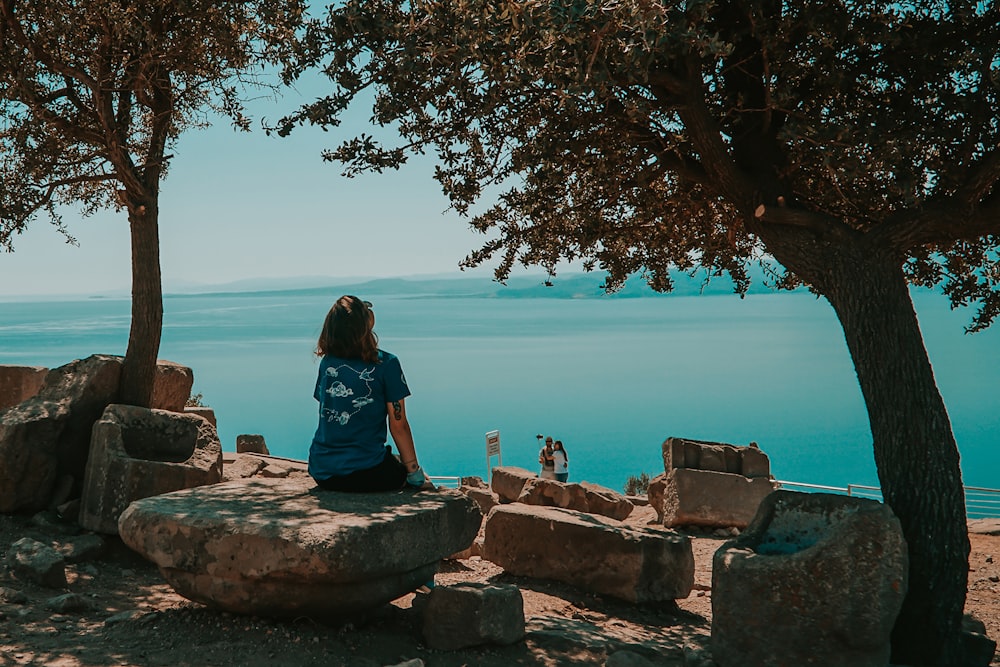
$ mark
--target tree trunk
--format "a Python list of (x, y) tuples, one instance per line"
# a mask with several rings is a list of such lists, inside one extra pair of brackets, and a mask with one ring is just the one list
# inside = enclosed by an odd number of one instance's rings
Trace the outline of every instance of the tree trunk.
[(161, 275), (159, 256), (158, 223), (158, 207), (154, 197), (149, 203), (129, 205), (129, 217), (132, 252), (132, 280), (131, 325), (128, 345), (123, 366), (120, 397), (122, 403), (144, 407), (151, 406), (162, 327), (163, 313)]
[(884, 498), (901, 522), (909, 553), (909, 587), (892, 635), (892, 661), (896, 664), (922, 666), (957, 666), (961, 664), (961, 622), (967, 589), (969, 544), (958, 450), (944, 402), (937, 387), (898, 257), (860, 244), (845, 244), (827, 255), (820, 290), (832, 304), (841, 322), (867, 407), (874, 444), (875, 459)]

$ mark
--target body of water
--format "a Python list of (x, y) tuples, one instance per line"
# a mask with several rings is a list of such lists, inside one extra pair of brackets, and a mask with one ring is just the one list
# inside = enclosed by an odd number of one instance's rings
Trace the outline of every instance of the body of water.
[[(563, 440), (570, 458), (570, 481), (591, 481), (620, 491), (629, 475), (662, 473), (660, 445), (670, 435), (744, 445), (755, 440), (770, 457), (776, 478), (822, 484), (877, 484), (865, 408), (839, 324), (827, 303), (804, 293), (759, 295), (610, 299), (523, 299), (360, 296), (374, 300), (380, 346), (400, 356), (412, 393), (407, 409), (422, 464), (430, 475), (486, 475), (485, 432), (500, 429), (503, 464), (536, 470), (539, 432)], [(317, 362), (311, 351), (332, 297), (307, 293), (258, 293), (167, 297), (160, 357), (192, 367), (195, 389), (216, 412), (224, 450), (233, 450), (238, 433), (262, 433), (273, 455), (304, 459), (316, 424), (317, 410), (312, 394)], [(942, 296), (920, 293), (914, 297), (938, 383), (947, 404), (960, 449), (966, 485), (1000, 488), (1000, 330), (964, 336), (967, 313), (951, 312)], [(128, 339), (129, 301), (122, 299), (0, 303), (0, 364), (57, 366), (94, 353), (124, 354)]]

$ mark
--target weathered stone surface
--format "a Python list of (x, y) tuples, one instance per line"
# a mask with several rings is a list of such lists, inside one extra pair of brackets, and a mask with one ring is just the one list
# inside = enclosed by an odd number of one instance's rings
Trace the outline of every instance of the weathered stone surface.
[(79, 493), (89, 451), (90, 436), (93, 425), (100, 417), (106, 406), (117, 401), (123, 358), (119, 356), (103, 355), (92, 355), (86, 358), (52, 369), (46, 377), (44, 384), (34, 400), (54, 401), (67, 404), (69, 415), (57, 442), (58, 473), (71, 475), (76, 481), (74, 491)]
[(14, 543), (7, 552), (6, 563), (11, 572), (16, 576), (51, 588), (58, 588), (65, 587), (67, 583), (65, 572), (65, 560), (55, 549), (35, 540), (25, 537)]
[(486, 519), (483, 557), (499, 565), (512, 574), (562, 581), (588, 591), (612, 596), (631, 602), (661, 601), (688, 597), (694, 583), (694, 561), (691, 543), (687, 537), (668, 530), (631, 527), (606, 517), (557, 508), (511, 504), (495, 506)]
[(664, 523), (664, 509), (663, 502), (666, 485), (666, 474), (662, 473), (651, 478), (647, 491), (647, 495), (650, 505), (656, 512), (658, 523)]
[(517, 467), (506, 466), (493, 468), (490, 482), (491, 488), (498, 496), (501, 503), (517, 502), (522, 492), (524, 485), (530, 480), (539, 478), (536, 474), (525, 469)]
[(44, 367), (6, 365), (0, 364), (0, 411), (20, 403), (36, 395), (43, 384), (48, 369)]
[(549, 479), (543, 479), (524, 469), (515, 467), (499, 467), (492, 470), (491, 486), (501, 502), (519, 502), (525, 504), (566, 508), (588, 513), (605, 515), (620, 520), (626, 518), (635, 507), (621, 494), (598, 485), (587, 483), (565, 483)]
[(769, 478), (749, 478), (742, 475), (693, 469), (676, 468), (667, 472), (663, 494), (663, 523), (667, 526), (693, 525), (707, 527), (733, 527), (742, 528), (748, 525), (753, 518), (762, 500), (777, 487)]
[(215, 412), (213, 408), (205, 406), (185, 406), (184, 412), (198, 415), (208, 420), (212, 425), (212, 426), (217, 428), (217, 420)]
[(754, 442), (745, 447), (725, 443), (695, 440), (675, 437), (666, 438), (662, 446), (662, 452), (665, 473), (669, 473), (673, 469), (686, 468), (742, 475), (748, 477), (770, 477), (769, 458)]
[(259, 434), (241, 434), (236, 436), (236, 449), (237, 453), (252, 453), (269, 455), (270, 453), (266, 444), (264, 436)]
[(321, 491), (310, 481), (298, 479), (274, 480), (255, 479), (242, 482), (227, 482), (146, 498), (132, 503), (119, 519), (119, 533), (126, 544), (157, 565), (169, 584), (187, 598), (236, 613), (276, 616), (352, 616), (379, 606), (409, 592), (433, 577), (440, 560), (470, 545), (480, 527), (481, 516), (473, 501), (456, 490), (354, 494)]
[(151, 404), (151, 408), (184, 413), (187, 400), (190, 398), (193, 385), (193, 369), (174, 362), (162, 359), (157, 362), (153, 393)]
[(73, 491), (78, 493), (89, 448), (90, 429), (107, 403), (117, 396), (121, 364), (120, 358), (103, 355), (96, 355), (50, 370), (36, 395), (0, 413), (0, 512), (35, 511), (48, 507), (56, 478), (67, 475), (74, 480)]
[(252, 478), (268, 464), (261, 458), (250, 454), (237, 454), (230, 461), (224, 458), (223, 475), (223, 479), (227, 481)]
[(889, 662), (890, 634), (907, 589), (907, 549), (898, 520), (887, 506), (875, 501), (844, 496), (776, 491), (765, 499), (751, 524), (739, 537), (724, 544), (714, 555), (712, 593), (712, 655), (720, 667), (799, 665), (869, 667), (883, 667)]
[(588, 509), (583, 511), (610, 517), (619, 520), (623, 520), (629, 516), (635, 507), (624, 495), (602, 486), (587, 482), (580, 482), (585, 492)]
[(499, 503), (499, 497), (488, 488), (461, 486), (460, 491), (475, 501), (480, 510), (484, 516), (495, 506)]
[(133, 500), (172, 491), (219, 482), (222, 477), (222, 450), (216, 431), (208, 421), (196, 415), (114, 404), (107, 407), (101, 419), (93, 426), (92, 451), (87, 467), (78, 521), (83, 527), (99, 532), (112, 534), (117, 533), (118, 517)]
[(989, 667), (995, 655), (997, 643), (988, 637), (985, 623), (966, 613), (962, 621), (962, 640), (965, 663), (967, 667)]
[(429, 647), (441, 650), (455, 650), (467, 647), (489, 644), (507, 645), (519, 641), (525, 637), (525, 621), (522, 595), (515, 585), (493, 585), (468, 582), (434, 588), (431, 592), (424, 612), (423, 635)]
[(0, 413), (0, 512), (37, 511), (47, 507), (57, 475), (58, 463), (57, 442), (69, 416), (68, 404), (31, 399)]
[(740, 448), (741, 464), (741, 472), (744, 476), (752, 478), (761, 477), (770, 477), (770, 465), (768, 456), (763, 452), (755, 442), (751, 442), (748, 447)]
[(93, 534), (76, 536), (62, 542), (55, 547), (68, 563), (76, 563), (99, 558), (106, 550), (105, 540), (101, 536)]

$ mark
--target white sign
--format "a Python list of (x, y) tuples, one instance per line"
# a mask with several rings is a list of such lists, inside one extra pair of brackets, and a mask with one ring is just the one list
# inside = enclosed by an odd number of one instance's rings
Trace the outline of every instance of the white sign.
[(499, 430), (493, 430), (485, 433), (486, 447), (487, 469), (487, 479), (490, 479), (492, 468), (492, 456), (498, 456), (498, 465), (502, 466), (502, 460), (500, 438), (500, 434)]
[(485, 437), (486, 439), (486, 449), (487, 457), (496, 456), (501, 456), (501, 451), (500, 434), (499, 430), (494, 430), (486, 433)]

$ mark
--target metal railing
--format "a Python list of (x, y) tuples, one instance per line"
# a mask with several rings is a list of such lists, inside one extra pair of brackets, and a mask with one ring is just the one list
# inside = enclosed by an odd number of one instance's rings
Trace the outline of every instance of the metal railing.
[[(995, 489), (980, 487), (964, 487), (966, 506), (966, 514), (969, 519), (992, 518), (1000, 518), (1000, 489)], [(852, 484), (842, 487), (812, 484), (792, 481), (776, 480), (780, 488), (788, 488), (810, 492), (828, 492), (872, 499), (879, 501), (883, 500), (880, 487), (864, 485)]]
[(453, 488), (458, 489), (461, 484), (461, 477), (455, 476), (427, 476), (436, 487)]

